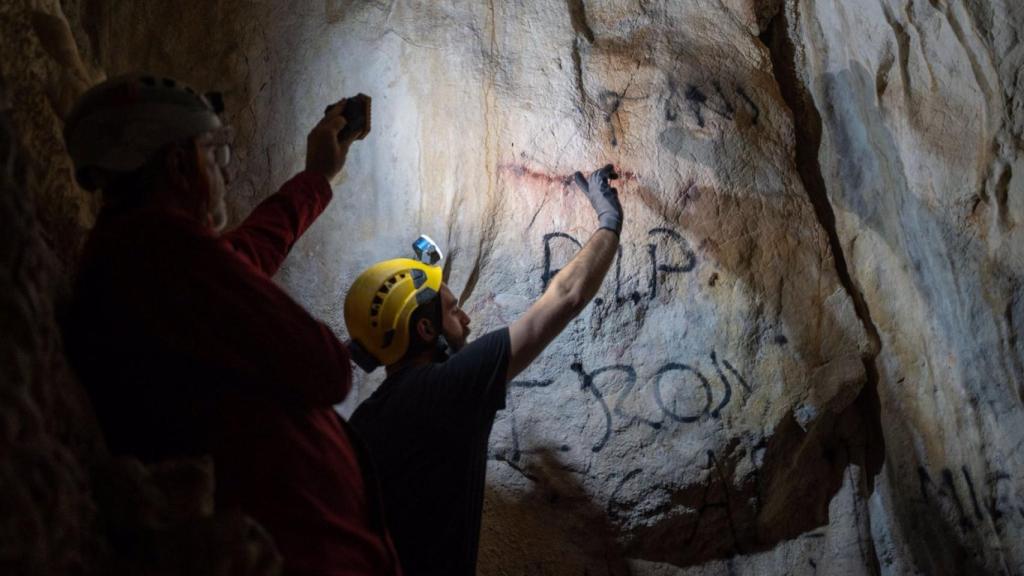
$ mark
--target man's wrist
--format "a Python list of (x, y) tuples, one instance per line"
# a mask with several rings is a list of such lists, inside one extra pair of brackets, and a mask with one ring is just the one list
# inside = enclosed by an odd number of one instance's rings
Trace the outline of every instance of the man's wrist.
[(331, 186), (331, 179), (323, 171), (315, 169), (306, 168), (298, 174), (305, 175), (310, 178), (318, 179), (322, 179), (325, 184), (329, 187)]
[(599, 229), (607, 229), (619, 235), (621, 231), (622, 225), (621, 219), (606, 216), (606, 217), (599, 217)]

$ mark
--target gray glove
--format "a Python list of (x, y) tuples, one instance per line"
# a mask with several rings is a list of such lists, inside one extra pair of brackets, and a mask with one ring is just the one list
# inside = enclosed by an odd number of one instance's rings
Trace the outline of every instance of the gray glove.
[(605, 228), (619, 234), (621, 230), (623, 219), (623, 211), (617, 196), (618, 191), (610, 185), (609, 180), (617, 179), (618, 175), (610, 163), (602, 168), (591, 173), (588, 178), (584, 178), (581, 172), (575, 172), (574, 180), (590, 201), (598, 216), (600, 228)]

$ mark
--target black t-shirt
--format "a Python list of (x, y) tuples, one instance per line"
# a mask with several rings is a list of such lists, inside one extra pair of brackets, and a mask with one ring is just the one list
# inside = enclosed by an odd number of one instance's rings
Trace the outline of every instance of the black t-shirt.
[(378, 471), (383, 495), (386, 518), (406, 576), (439, 575), (474, 575), (480, 531), (488, 440), (497, 410), (505, 408), (507, 367), (510, 353), (509, 329), (503, 328), (478, 338), (445, 362), (410, 367), (389, 376), (371, 396), (359, 406), (350, 419), (351, 424), (367, 443)]

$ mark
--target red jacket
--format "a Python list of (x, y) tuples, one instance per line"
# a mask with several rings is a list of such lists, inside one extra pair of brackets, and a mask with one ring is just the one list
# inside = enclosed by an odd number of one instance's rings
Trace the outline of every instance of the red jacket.
[(352, 382), (348, 352), (326, 325), (313, 318), (271, 280), (296, 240), (328, 205), (332, 192), (324, 177), (301, 172), (260, 205), (237, 229), (219, 236), (186, 214), (148, 206), (104, 210), (88, 240), (67, 329), (69, 354), (91, 396), (111, 450), (150, 460), (210, 453), (215, 457), (218, 507), (239, 507), (269, 529), (284, 557), (286, 574), (333, 575), (401, 574), (383, 524), (374, 480), (366, 477), (350, 432), (331, 406), (344, 400)]

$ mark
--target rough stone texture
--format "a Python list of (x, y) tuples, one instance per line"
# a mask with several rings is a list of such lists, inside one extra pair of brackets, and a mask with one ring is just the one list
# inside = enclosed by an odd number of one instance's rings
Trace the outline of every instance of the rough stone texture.
[(0, 311), (0, 569), (0, 574), (32, 576), (58, 574), (272, 576), (281, 572), (281, 559), (266, 532), (242, 514), (213, 513), (214, 470), (206, 460), (162, 463), (148, 468), (133, 460), (111, 458), (106, 451), (88, 401), (64, 359), (58, 323), (61, 308), (68, 295), (69, 263), (74, 262), (96, 203), (72, 184), (70, 166), (60, 139), (60, 117), (85, 85), (78, 74), (83, 68), (70, 27), (58, 5), (1, 4), (0, 9)]
[(0, 35), (5, 55), (0, 67), (9, 87), (13, 107), (11, 111), (12, 120), (18, 129), (25, 152), (23, 160), (42, 226), (41, 232), (54, 248), (54, 253), (67, 268), (74, 262), (97, 208), (95, 198), (69, 185), (72, 178), (72, 165), (64, 150), (61, 118), (66, 115), (78, 94), (93, 83), (102, 79), (102, 74), (81, 59), (69, 25), (56, 1), (39, 0), (0, 3)]
[(75, 573), (95, 563), (96, 550), (89, 534), (95, 527), (95, 509), (88, 495), (85, 463), (97, 453), (98, 435), (80, 390), (63, 361), (53, 302), (54, 284), (60, 276), (60, 268), (52, 251), (41, 237), (26, 187), (29, 174), (8, 114), (11, 102), (0, 78), (0, 214), (4, 223), (0, 237), (0, 329), (4, 335), (0, 345), (0, 487), (4, 513), (0, 522), (0, 571), (12, 574)]
[(821, 121), (820, 167), (851, 274), (863, 295), (883, 344), (877, 363), (887, 454), (884, 476), (892, 508), (870, 519), (876, 540), (904, 540), (908, 545), (882, 561), (883, 571), (927, 573), (1024, 573), (1024, 509), (1021, 504), (1024, 368), (1022, 275), (1024, 271), (1024, 182), (1021, 178), (1024, 88), (1020, 76), (1024, 58), (1024, 6), (1016, 2), (874, 2), (861, 7), (821, 0), (792, 7), (785, 16), (803, 47), (796, 59)]
[[(298, 246), (277, 280), (344, 337), (340, 302), (355, 273), (378, 259), (406, 254), (416, 233), (429, 233), (449, 250), (449, 279), (481, 332), (513, 320), (594, 229), (590, 208), (568, 184), (569, 174), (613, 161), (624, 175), (619, 186), (627, 216), (622, 253), (596, 301), (515, 384), (492, 437), (480, 572), (490, 574), (1024, 573), (1021, 443), (1024, 368), (1022, 270), (1024, 87), (1020, 85), (1024, 12), (1018, 2), (970, 0), (608, 1), (467, 2), (326, 0), (320, 3), (64, 1), (65, 25), (58, 5), (5, 11), (3, 51), (29, 50), (25, 62), (0, 68), (16, 88), (15, 122), (34, 145), (29, 155), (40, 176), (30, 185), (58, 254), (69, 260), (95, 207), (69, 184), (56, 117), (82, 79), (143, 68), (223, 91), (238, 136), (232, 212), (237, 218), (301, 167), (305, 134), (330, 100), (360, 91), (374, 96), (374, 134), (353, 150), (331, 206)], [(379, 376), (361, 379), (344, 413), (371, 392)]]

